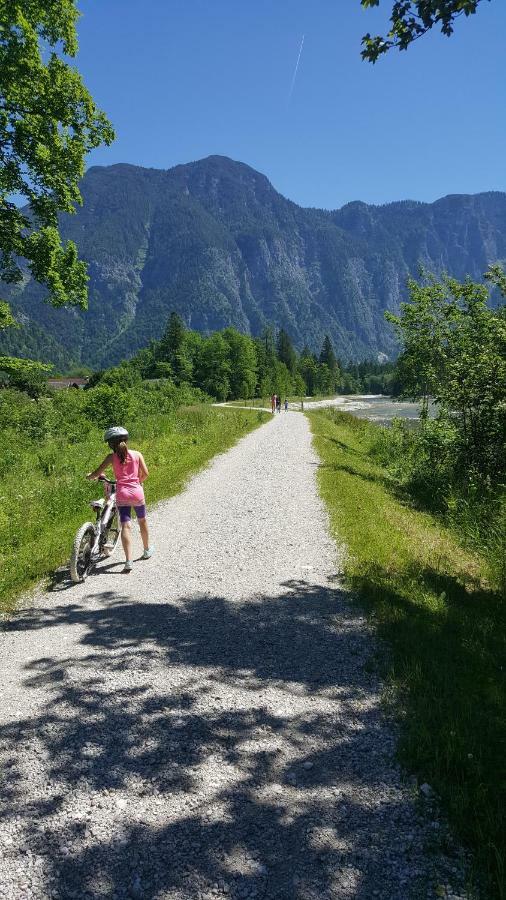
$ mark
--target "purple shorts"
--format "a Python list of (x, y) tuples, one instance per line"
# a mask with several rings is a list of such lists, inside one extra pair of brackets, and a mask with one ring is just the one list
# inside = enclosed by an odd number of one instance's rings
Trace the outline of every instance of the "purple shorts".
[[(121, 524), (131, 521), (131, 511), (132, 507), (129, 505), (127, 506), (118, 506), (119, 515)], [(135, 512), (138, 520), (146, 517), (146, 508), (144, 504), (134, 506)]]

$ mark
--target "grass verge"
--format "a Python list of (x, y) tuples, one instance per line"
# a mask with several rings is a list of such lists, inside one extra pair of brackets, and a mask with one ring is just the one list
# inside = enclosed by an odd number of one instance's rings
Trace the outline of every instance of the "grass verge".
[[(74, 534), (81, 523), (93, 517), (87, 501), (101, 495), (101, 487), (86, 481), (83, 476), (100, 462), (107, 450), (102, 440), (102, 430), (94, 429), (83, 442), (70, 444), (65, 439), (49, 438), (38, 448), (21, 441), (16, 449), (16, 466), (0, 479), (0, 612), (12, 610), (17, 596), (68, 559)], [(189, 476), (201, 468), (216, 454), (226, 450), (241, 437), (268, 418), (268, 414), (257, 411), (215, 408), (203, 405), (178, 409), (169, 414), (145, 416), (134, 421), (130, 428), (132, 446), (144, 453), (150, 472), (146, 487), (148, 504), (170, 496), (181, 490)]]
[(321, 458), (319, 488), (328, 510), (335, 539), (346, 544), (345, 578), (349, 586), (369, 612), (390, 649), (384, 673), (396, 701), (401, 721), (400, 757), (407, 768), (436, 790), (459, 837), (475, 851), (477, 862), (485, 868), (492, 895), (505, 899), (506, 784), (504, 765), (506, 750), (506, 608), (486, 559), (464, 548), (456, 535), (430, 515), (410, 507), (401, 497), (395, 481), (371, 455), (377, 426), (336, 410), (309, 412), (315, 447)]

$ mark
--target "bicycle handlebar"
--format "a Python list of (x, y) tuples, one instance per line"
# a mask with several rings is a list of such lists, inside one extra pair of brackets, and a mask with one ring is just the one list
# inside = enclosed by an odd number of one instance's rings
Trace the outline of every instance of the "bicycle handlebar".
[(102, 475), (100, 475), (96, 480), (106, 482), (112, 486), (116, 486), (116, 482), (117, 481), (108, 479), (106, 476)]

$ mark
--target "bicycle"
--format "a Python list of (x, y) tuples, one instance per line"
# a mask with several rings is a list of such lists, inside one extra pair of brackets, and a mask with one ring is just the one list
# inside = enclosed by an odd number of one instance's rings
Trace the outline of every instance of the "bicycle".
[(95, 523), (88, 521), (83, 524), (76, 533), (70, 560), (70, 576), (74, 583), (84, 582), (100, 558), (111, 556), (116, 549), (120, 536), (120, 531), (116, 501), (116, 482), (109, 479), (102, 475), (97, 479), (104, 483), (105, 498), (89, 502), (90, 506), (96, 513), (96, 519)]

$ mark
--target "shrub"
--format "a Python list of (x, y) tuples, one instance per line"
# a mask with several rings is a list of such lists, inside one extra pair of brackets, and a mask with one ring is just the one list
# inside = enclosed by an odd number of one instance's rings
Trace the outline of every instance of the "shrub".
[(101, 428), (106, 428), (126, 421), (132, 408), (132, 396), (127, 392), (122, 390), (117, 386), (112, 386), (105, 384), (100, 384), (86, 393), (86, 402), (84, 408), (84, 414), (91, 422)]
[(18, 390), (9, 388), (0, 389), (0, 433), (9, 427), (18, 428), (20, 419), (26, 407), (31, 405), (34, 402), (29, 398), (27, 394)]

